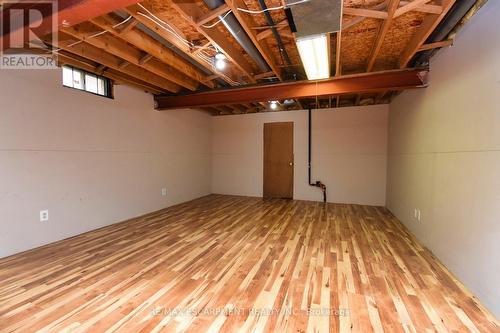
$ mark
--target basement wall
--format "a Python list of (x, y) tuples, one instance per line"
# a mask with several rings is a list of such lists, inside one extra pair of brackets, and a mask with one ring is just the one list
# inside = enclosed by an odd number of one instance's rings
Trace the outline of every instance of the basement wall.
[[(500, 1), (489, 1), (459, 34), (453, 47), (441, 51), (431, 60), (430, 85), (429, 89), (404, 92), (394, 100), (390, 107), (389, 146), (387, 196), (387, 207), (500, 319), (500, 190), (500, 37), (498, 25), (500, 14)], [(421, 222), (414, 218), (414, 209), (421, 209)]]
[[(60, 70), (2, 70), (0, 77), (0, 257), (26, 250), (202, 196), (210, 193), (210, 149), (211, 134), (210, 116), (198, 111), (182, 110), (154, 112), (152, 95), (124, 86), (116, 86), (114, 100), (63, 87)], [(39, 222), (39, 210), (49, 209), (49, 222)], [(167, 187), (167, 196), (161, 196), (162, 187)]]
[[(313, 110), (312, 161), (312, 181), (320, 180), (327, 185), (328, 197), (329, 202), (375, 205), (385, 206), (387, 125), (388, 119), (388, 105), (371, 106), (334, 109)], [(212, 193), (262, 197), (263, 193), (263, 124), (269, 122), (294, 122), (294, 199), (323, 201), (322, 193), (320, 189), (308, 185), (307, 155), (308, 151), (308, 111), (289, 111), (213, 117), (212, 122)]]

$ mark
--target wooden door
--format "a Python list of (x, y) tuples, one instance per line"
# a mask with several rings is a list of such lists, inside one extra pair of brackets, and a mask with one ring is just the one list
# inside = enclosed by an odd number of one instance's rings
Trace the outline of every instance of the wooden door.
[(293, 198), (293, 186), (294, 168), (293, 163), (294, 159), (293, 152), (293, 122), (279, 122), (275, 123), (264, 123), (264, 130), (264, 197), (269, 198)]

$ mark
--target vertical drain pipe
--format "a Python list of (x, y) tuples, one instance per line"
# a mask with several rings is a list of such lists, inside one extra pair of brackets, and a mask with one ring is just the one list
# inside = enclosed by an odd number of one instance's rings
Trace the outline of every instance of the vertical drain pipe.
[(311, 176), (312, 171), (311, 162), (312, 154), (311, 150), (312, 136), (312, 111), (310, 107), (308, 110), (308, 182), (310, 186), (318, 187), (322, 189), (323, 195), (323, 202), (325, 203), (327, 202), (327, 198), (326, 185), (324, 184), (320, 181), (312, 182), (312, 174)]

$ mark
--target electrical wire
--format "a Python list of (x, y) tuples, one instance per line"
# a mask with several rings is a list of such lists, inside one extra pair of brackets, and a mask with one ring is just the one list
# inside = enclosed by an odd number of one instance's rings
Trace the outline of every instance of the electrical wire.
[[(85, 39), (89, 39), (97, 37), (104, 34), (108, 32), (109, 31), (106, 30), (102, 31), (86, 37), (85, 38), (84, 40), (80, 40), (76, 42), (70, 44), (66, 47), (72, 47), (79, 44), (84, 42)], [(112, 26), (112, 28), (116, 28), (126, 23), (130, 20), (131, 20), (133, 16), (130, 15), (129, 17), (122, 21)], [(57, 49), (52, 51), (53, 52), (57, 52), (62, 49), (60, 48)]]
[(235, 8), (239, 11), (250, 14), (260, 14), (266, 12), (279, 10), (296, 5), (311, 1), (312, 0), (300, 0), (289, 4), (276, 7), (270, 7), (263, 10), (251, 10), (240, 8)]
[(222, 20), (223, 20), (231, 13), (233, 12), (230, 9), (226, 14), (219, 18), (216, 22), (211, 25), (207, 26), (206, 25), (202, 25), (202, 27), (207, 28), (212, 28), (216, 26), (218, 24), (222, 22)]
[[(185, 45), (191, 48), (198, 49), (202, 49), (196, 55), (199, 58), (206, 63), (211, 66), (212, 71), (217, 74), (224, 78), (225, 81), (232, 85), (240, 85), (240, 83), (231, 79), (226, 75), (217, 70), (214, 65), (212, 59), (212, 55), (204, 50), (203, 49), (210, 48), (217, 51), (217, 47), (213, 45), (206, 46), (198, 46), (184, 38), (176, 32), (172, 26), (155, 15), (143, 6), (141, 4), (137, 4), (149, 15), (139, 12), (136, 13), (148, 19), (156, 24), (166, 31), (170, 33)], [(228, 15), (231, 12), (227, 12), (224, 17)], [(214, 26), (219, 23), (218, 21)]]
[[(140, 4), (137, 4), (150, 15), (139, 12), (136, 13), (150, 20), (171, 34), (184, 44), (190, 48), (198, 48), (202, 49), (211, 48), (217, 52), (217, 48), (213, 45), (205, 46), (198, 46), (179, 35), (172, 26), (162, 20)], [(212, 60), (212, 55), (203, 50), (202, 50), (196, 54), (196, 56), (211, 66), (213, 72), (224, 78), (230, 85), (240, 85), (240, 83), (233, 80), (225, 74), (218, 71), (215, 67)], [(88, 39), (94, 38), (109, 32), (106, 30), (84, 37), (86, 38), (67, 45), (67, 47), (72, 47), (81, 43)], [(111, 27), (114, 29), (126, 23), (134, 17), (131, 14), (129, 17)], [(206, 28), (212, 28), (221, 22), (225, 17), (231, 13), (229, 10), (223, 17), (213, 24), (209, 26), (203, 26)], [(53, 50), (49, 50), (48, 52), (54, 54), (64, 49), (58, 48)], [(310, 0), (301, 0), (305, 2)]]

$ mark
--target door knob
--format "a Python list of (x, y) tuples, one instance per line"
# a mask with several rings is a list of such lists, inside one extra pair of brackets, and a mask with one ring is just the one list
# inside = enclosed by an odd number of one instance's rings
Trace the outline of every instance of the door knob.
[(290, 162), (289, 165), (292, 166), (293, 166), (293, 162)]

